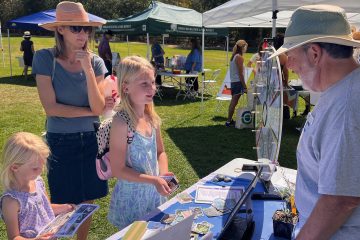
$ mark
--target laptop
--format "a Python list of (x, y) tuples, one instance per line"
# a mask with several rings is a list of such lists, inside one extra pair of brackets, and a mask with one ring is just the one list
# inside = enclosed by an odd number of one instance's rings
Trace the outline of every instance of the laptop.
[(239, 212), (239, 211), (251, 196), (252, 191), (254, 190), (258, 181), (263, 170), (263, 166), (259, 166), (255, 176), (254, 177), (246, 189), (244, 193), (238, 201), (235, 206), (231, 212), (220, 233), (217, 238), (218, 239), (222, 240), (243, 239), (251, 239), (255, 226), (255, 224), (252, 220), (249, 224), (247, 222), (246, 231), (244, 232), (238, 234), (243, 236), (237, 236), (236, 233), (239, 229), (232, 229), (230, 228), (235, 228), (237, 227), (233, 225), (233, 222), (236, 218)]

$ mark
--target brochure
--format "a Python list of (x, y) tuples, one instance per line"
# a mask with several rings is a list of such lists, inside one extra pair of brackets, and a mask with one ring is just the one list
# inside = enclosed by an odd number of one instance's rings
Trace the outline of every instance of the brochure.
[(243, 193), (244, 193), (245, 189), (243, 186), (213, 186), (201, 185), (197, 187), (195, 201), (197, 203), (205, 203), (212, 204), (214, 200), (220, 198), (225, 200), (228, 199), (233, 199), (236, 201), (238, 201)]
[(40, 236), (49, 233), (54, 233), (54, 237), (70, 237), (74, 236), (78, 229), (84, 221), (96, 211), (100, 206), (93, 204), (78, 204), (72, 212), (70, 212), (58, 215), (57, 217), (46, 226), (45, 226), (43, 230), (39, 232), (38, 236)]

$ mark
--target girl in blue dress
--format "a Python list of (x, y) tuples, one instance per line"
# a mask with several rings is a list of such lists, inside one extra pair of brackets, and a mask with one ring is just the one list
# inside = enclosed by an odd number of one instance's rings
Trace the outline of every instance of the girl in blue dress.
[(118, 179), (112, 194), (108, 218), (111, 223), (121, 229), (153, 210), (163, 203), (171, 191), (167, 183), (160, 175), (173, 175), (168, 170), (168, 160), (166, 155), (160, 130), (160, 119), (154, 110), (153, 99), (156, 90), (155, 81), (155, 71), (152, 65), (148, 61), (143, 58), (135, 56), (131, 56), (125, 58), (120, 64), (118, 70), (118, 89), (121, 98), (121, 102), (117, 107), (117, 113), (113, 119), (110, 135), (110, 150), (111, 168), (113, 172), (113, 176)]

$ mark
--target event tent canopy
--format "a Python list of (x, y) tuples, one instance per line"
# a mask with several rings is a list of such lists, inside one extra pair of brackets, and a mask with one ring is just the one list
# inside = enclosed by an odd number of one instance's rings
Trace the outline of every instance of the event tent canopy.
[[(128, 35), (139, 35), (148, 33), (152, 35), (169, 34), (169, 35), (200, 36), (202, 33), (202, 14), (194, 10), (162, 3), (161, 2), (153, 1), (146, 10), (137, 14), (125, 18), (110, 20), (102, 28), (103, 31), (109, 29), (117, 33)], [(206, 28), (205, 31), (206, 36), (225, 36), (228, 34), (228, 30), (223, 28)]]
[[(37, 25), (43, 23), (54, 22), (56, 19), (56, 14), (55, 9), (51, 9), (51, 10), (42, 11), (37, 13), (11, 20), (6, 23), (7, 28), (16, 29), (35, 31), (36, 30), (42, 30), (46, 30), (42, 28)], [(106, 20), (104, 19), (88, 13), (88, 14), (90, 21), (99, 21), (106, 22)]]
[[(337, 5), (345, 9), (350, 23), (360, 27), (360, 7), (359, 0), (231, 0), (215, 8), (203, 13), (203, 26), (232, 27), (273, 27), (273, 34), (274, 36), (275, 26), (286, 27), (294, 10), (299, 6), (313, 4), (330, 4)], [(276, 21), (271, 20), (275, 11), (277, 17)]]

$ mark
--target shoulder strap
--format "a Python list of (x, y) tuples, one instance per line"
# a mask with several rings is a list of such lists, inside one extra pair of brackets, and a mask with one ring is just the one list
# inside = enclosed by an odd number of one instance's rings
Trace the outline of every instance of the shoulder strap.
[(130, 118), (127, 112), (125, 111), (119, 111), (113, 116), (115, 117), (119, 117), (123, 119), (126, 123), (128, 127), (127, 142), (129, 144), (131, 144), (133, 140), (134, 136), (135, 130), (132, 124), (131, 123)]

